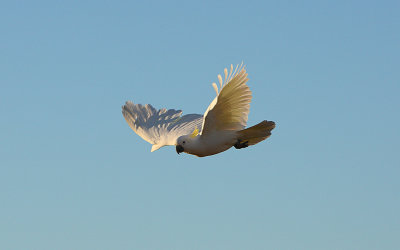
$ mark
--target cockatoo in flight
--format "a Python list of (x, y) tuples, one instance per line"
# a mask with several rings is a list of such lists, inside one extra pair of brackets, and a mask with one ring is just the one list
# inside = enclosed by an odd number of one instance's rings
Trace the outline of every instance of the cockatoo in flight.
[(232, 64), (229, 73), (225, 67), (224, 72), (224, 78), (218, 74), (219, 85), (212, 83), (216, 96), (203, 115), (197, 114), (189, 114), (182, 116), (182, 111), (173, 109), (161, 109), (157, 110), (149, 104), (144, 105), (138, 104), (128, 101), (122, 108), (122, 112), (124, 117), (131, 128), (135, 132), (146, 141), (152, 144), (151, 152), (168, 145), (175, 146), (178, 154), (183, 152), (201, 157), (212, 155), (225, 151), (233, 146), (237, 149), (245, 148), (249, 146), (254, 145), (268, 138), (275, 127), (275, 122), (265, 120), (249, 128), (245, 128), (247, 123), (252, 95), (250, 90), (246, 83), (248, 80), (246, 71), (243, 65), (237, 65), (234, 71)]

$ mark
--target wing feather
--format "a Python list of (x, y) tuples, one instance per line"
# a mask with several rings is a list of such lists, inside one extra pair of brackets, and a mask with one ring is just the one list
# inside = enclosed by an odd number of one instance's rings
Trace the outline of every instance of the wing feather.
[(156, 110), (152, 105), (148, 104), (144, 105), (138, 104), (128, 101), (122, 108), (122, 112), (124, 117), (131, 128), (131, 129), (143, 139), (153, 145), (152, 152), (163, 146), (170, 145), (175, 145), (176, 141), (180, 136), (189, 134), (196, 128), (200, 128), (203, 121), (203, 116), (198, 114), (190, 114), (182, 116), (182, 111), (173, 109), (162, 109)]
[[(221, 87), (220, 91), (216, 90), (217, 95), (204, 114), (204, 118), (202, 126), (202, 134), (206, 134), (212, 131), (219, 130), (232, 130), (236, 131), (244, 129), (247, 123), (250, 107), (250, 103), (252, 98), (252, 94), (246, 83), (248, 80), (246, 71), (243, 65), (236, 66), (234, 72), (231, 64), (229, 75), (227, 69), (224, 70), (225, 80), (223, 84), (221, 83), (222, 78), (219, 74), (218, 77)], [(217, 87), (213, 84), (214, 89)]]

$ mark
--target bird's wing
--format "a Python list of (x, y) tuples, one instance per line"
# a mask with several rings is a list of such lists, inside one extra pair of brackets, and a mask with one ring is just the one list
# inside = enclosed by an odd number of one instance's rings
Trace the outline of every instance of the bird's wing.
[(209, 106), (204, 115), (204, 120), (202, 126), (202, 135), (206, 135), (213, 131), (229, 130), (236, 131), (244, 129), (246, 125), (248, 117), (252, 95), (250, 90), (246, 83), (248, 80), (246, 71), (243, 65), (237, 66), (234, 71), (231, 64), (229, 75), (225, 67), (224, 72), (225, 76), (223, 80), (220, 74), (218, 76), (220, 87), (219, 92), (216, 83), (212, 83), (217, 95)]
[(177, 138), (183, 135), (191, 134), (196, 128), (200, 128), (203, 121), (203, 116), (198, 114), (190, 114), (182, 116), (182, 110), (166, 109), (162, 109), (156, 110), (152, 105), (148, 104), (144, 105), (138, 104), (128, 101), (122, 108), (123, 115), (127, 122), (134, 132), (146, 141), (153, 144), (151, 151), (152, 152), (163, 146), (170, 145), (175, 145)]

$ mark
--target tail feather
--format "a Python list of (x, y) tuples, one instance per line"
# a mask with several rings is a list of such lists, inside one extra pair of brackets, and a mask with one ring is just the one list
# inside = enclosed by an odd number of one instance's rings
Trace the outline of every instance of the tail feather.
[(271, 131), (275, 128), (275, 123), (272, 121), (268, 121), (264, 120), (258, 124), (246, 129), (239, 131), (238, 132), (238, 139), (243, 142), (249, 142), (247, 143), (250, 147), (250, 145), (254, 145), (266, 139), (271, 135)]

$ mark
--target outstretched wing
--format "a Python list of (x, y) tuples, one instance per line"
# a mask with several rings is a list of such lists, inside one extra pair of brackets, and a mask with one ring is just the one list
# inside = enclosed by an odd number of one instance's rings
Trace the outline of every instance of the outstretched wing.
[(225, 77), (222, 79), (221, 75), (218, 75), (220, 86), (220, 92), (215, 82), (213, 85), (217, 95), (216, 97), (209, 106), (204, 115), (204, 120), (202, 126), (202, 136), (213, 131), (227, 130), (238, 131), (244, 129), (247, 123), (252, 95), (250, 90), (246, 83), (248, 80), (246, 71), (243, 65), (237, 66), (234, 71), (231, 64), (229, 75), (226, 67), (224, 70)]
[(175, 145), (176, 141), (178, 137), (192, 133), (195, 128), (200, 128), (203, 121), (203, 116), (198, 114), (190, 114), (182, 116), (182, 111), (173, 109), (162, 109), (156, 110), (152, 105), (148, 104), (144, 105), (138, 104), (128, 101), (122, 108), (122, 112), (127, 122), (134, 132), (146, 141), (153, 144), (151, 151), (152, 152), (163, 146), (170, 145)]

